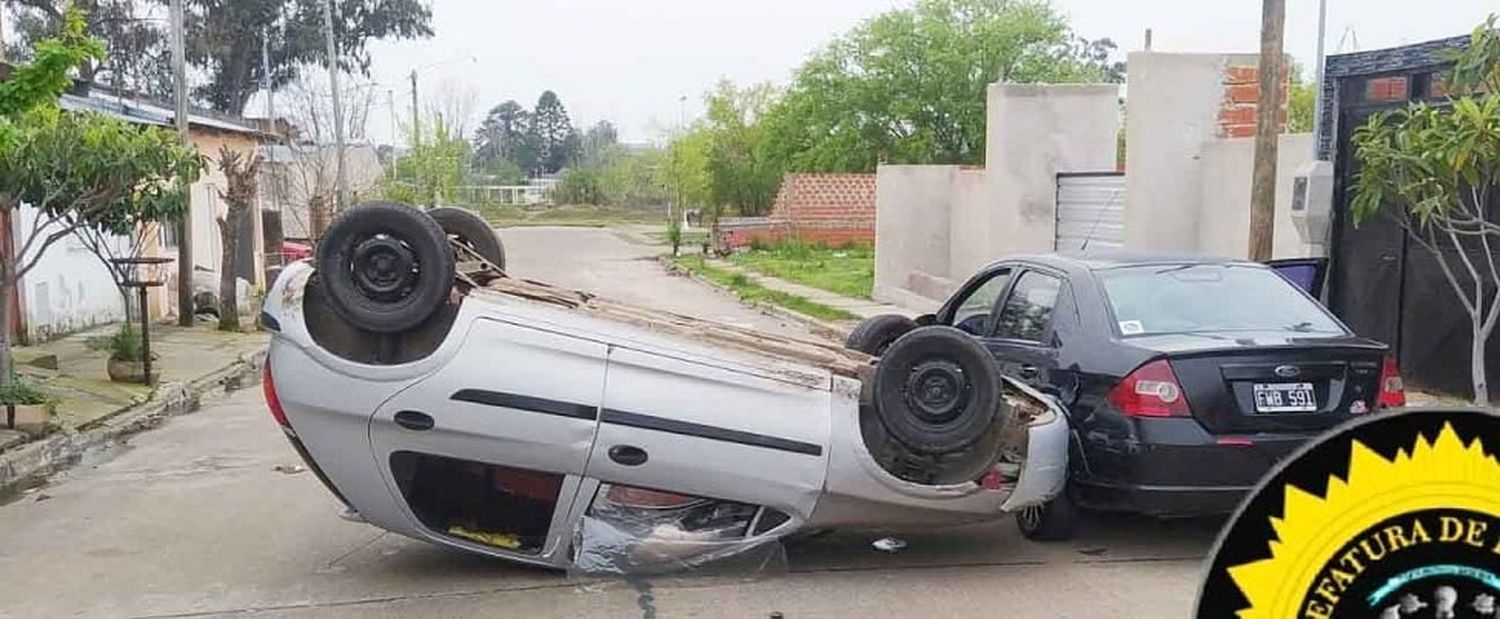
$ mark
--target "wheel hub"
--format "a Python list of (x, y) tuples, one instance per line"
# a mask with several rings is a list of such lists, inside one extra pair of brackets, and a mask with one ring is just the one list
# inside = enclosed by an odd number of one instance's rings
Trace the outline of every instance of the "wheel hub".
[(962, 368), (958, 364), (945, 360), (936, 360), (922, 363), (913, 368), (906, 385), (906, 398), (910, 409), (923, 421), (930, 423), (945, 423), (957, 418), (969, 401), (969, 385)]
[(355, 283), (363, 294), (372, 299), (383, 301), (399, 300), (414, 284), (417, 277), (417, 258), (410, 248), (392, 237), (379, 235), (359, 243), (352, 252), (352, 266)]

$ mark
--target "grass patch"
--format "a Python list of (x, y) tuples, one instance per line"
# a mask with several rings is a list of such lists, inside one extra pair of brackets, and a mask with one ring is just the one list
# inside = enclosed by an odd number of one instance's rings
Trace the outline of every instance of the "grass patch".
[(587, 227), (605, 227), (632, 224), (663, 224), (666, 215), (658, 209), (646, 209), (609, 206), (576, 205), (523, 207), (513, 206), (480, 205), (467, 207), (475, 210), (493, 226), (499, 227), (552, 226)]
[(874, 249), (866, 245), (855, 245), (833, 248), (794, 241), (788, 241), (769, 245), (757, 245), (749, 251), (733, 255), (730, 260), (740, 266), (770, 276), (853, 298), (868, 299), (872, 296), (874, 273)]
[(678, 266), (735, 292), (742, 301), (754, 304), (768, 304), (791, 310), (820, 320), (837, 321), (858, 320), (858, 316), (843, 310), (814, 302), (803, 297), (766, 288), (749, 279), (745, 274), (734, 273), (707, 265), (701, 255), (679, 257), (674, 260)]

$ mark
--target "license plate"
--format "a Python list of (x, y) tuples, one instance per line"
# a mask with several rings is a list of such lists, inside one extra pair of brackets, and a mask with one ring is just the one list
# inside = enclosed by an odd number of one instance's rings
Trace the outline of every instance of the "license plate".
[(1313, 386), (1309, 383), (1281, 383), (1277, 384), (1253, 384), (1253, 391), (1256, 413), (1315, 412), (1317, 407)]

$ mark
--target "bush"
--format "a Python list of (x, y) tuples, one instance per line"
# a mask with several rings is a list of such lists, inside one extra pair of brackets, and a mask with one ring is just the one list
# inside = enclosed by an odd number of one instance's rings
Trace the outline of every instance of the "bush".
[(110, 360), (128, 362), (139, 362), (144, 360), (143, 343), (139, 333), (135, 331), (132, 325), (126, 323), (114, 335), (89, 338), (88, 345), (91, 349), (110, 353)]
[(9, 386), (0, 386), (0, 405), (17, 406), (28, 406), (51, 405), (55, 404), (57, 398), (43, 389), (36, 383), (19, 375), (13, 373)]
[(608, 201), (604, 193), (599, 171), (591, 168), (571, 168), (565, 172), (555, 191), (554, 200), (559, 204), (588, 205), (606, 205)]

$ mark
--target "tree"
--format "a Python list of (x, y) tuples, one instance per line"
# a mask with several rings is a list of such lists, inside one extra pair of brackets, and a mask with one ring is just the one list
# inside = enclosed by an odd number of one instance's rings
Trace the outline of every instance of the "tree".
[(428, 131), (418, 135), (408, 135), (413, 147), (397, 162), (394, 176), (385, 180), (383, 194), (388, 200), (431, 207), (441, 206), (446, 199), (456, 198), (463, 182), (470, 154), (470, 144), (459, 131), (454, 130), (456, 124), (443, 113), (434, 109), (426, 114), (419, 125)]
[(536, 146), (538, 171), (542, 173), (556, 173), (569, 164), (574, 158), (573, 149), (577, 143), (576, 132), (560, 99), (553, 91), (548, 90), (541, 95), (532, 114), (531, 138)]
[(1500, 184), (1500, 98), (1488, 93), (1500, 93), (1500, 36), (1495, 15), (1475, 30), (1469, 46), (1451, 57), (1455, 64), (1448, 79), (1453, 98), (1443, 107), (1422, 102), (1410, 104), (1407, 108), (1375, 116), (1355, 131), (1353, 140), (1360, 169), (1355, 178), (1352, 208), (1357, 225), (1381, 216), (1391, 217), (1404, 228), (1408, 236), (1432, 255), (1470, 320), (1473, 402), (1485, 406), (1490, 398), (1484, 351), (1500, 317), (1500, 268), (1493, 249), (1500, 240), (1496, 191)]
[(914, 8), (889, 12), (871, 19), (814, 54), (797, 73), (784, 98), (766, 117), (769, 161), (782, 170), (871, 172), (880, 162), (919, 164), (976, 164), (984, 162), (987, 85), (993, 82), (1020, 83), (1096, 82), (1119, 78), (1117, 65), (1107, 64), (1110, 41), (1078, 45), (1061, 14), (1044, 2), (1025, 0), (919, 0)]
[(565, 170), (555, 192), (555, 199), (558, 204), (579, 205), (604, 205), (609, 203), (608, 197), (604, 193), (600, 170), (590, 167), (578, 167)]
[[(305, 69), (317, 65), (319, 72), (327, 59), (323, 13), (324, 0), (186, 0), (188, 62), (206, 77), (208, 82), (194, 89), (194, 95), (218, 111), (236, 115), (242, 114), (251, 96), (260, 90), (263, 78), (261, 51), (264, 32), (269, 35), (271, 86), (278, 89), (294, 81)], [(367, 76), (371, 60), (367, 47), (369, 40), (426, 38), (432, 36), (430, 8), (419, 0), (337, 0), (334, 31), (339, 53), (338, 66), (344, 71)], [(155, 0), (164, 6), (169, 0)]]
[(15, 44), (6, 51), (9, 58), (30, 59), (30, 49), (36, 42), (57, 36), (63, 26), (66, 7), (70, 5), (82, 11), (86, 20), (85, 34), (105, 43), (107, 55), (96, 60), (89, 60), (78, 66), (77, 75), (81, 81), (106, 84), (121, 90), (161, 96), (170, 93), (171, 79), (168, 48), (165, 33), (143, 12), (137, 12), (135, 3), (104, 0), (5, 0), (4, 4), (14, 11)]
[[(181, 146), (175, 133), (93, 114), (63, 114), (56, 102), (70, 84), (67, 73), (86, 60), (102, 58), (102, 45), (86, 36), (83, 15), (69, 10), (59, 37), (37, 43), (32, 62), (16, 69), (10, 80), (0, 84), (0, 207), (15, 215), (15, 252), (0, 252), (0, 325), (9, 325), (13, 308), (10, 301), (17, 285), (55, 242), (86, 229), (129, 235), (140, 222), (156, 222), (178, 218), (185, 208), (185, 190), (198, 176), (204, 163), (194, 150)], [(12, 368), (9, 328), (0, 328), (0, 386), (9, 385)]]
[(506, 172), (512, 167), (524, 172), (534, 170), (537, 165), (536, 145), (531, 141), (531, 113), (514, 100), (508, 100), (491, 109), (477, 131), (474, 142), (474, 152), (476, 167), (493, 173)]
[(1307, 79), (1303, 66), (1293, 59), (1288, 59), (1289, 80), (1287, 133), (1306, 133), (1314, 131), (1317, 90), (1321, 87)]
[(737, 89), (730, 81), (723, 80), (707, 98), (707, 129), (709, 134), (708, 173), (710, 180), (711, 219), (717, 219), (720, 207), (735, 207), (740, 214), (750, 216), (765, 215), (770, 209), (783, 175), (782, 169), (769, 160), (763, 126), (760, 120), (776, 102), (778, 93), (772, 84), (759, 84)]
[(618, 143), (618, 132), (614, 125), (606, 120), (601, 120), (589, 128), (582, 136), (582, 144), (578, 162), (586, 166), (600, 166), (612, 147)]
[(220, 273), (220, 289), (219, 330), (238, 331), (241, 327), (238, 311), (237, 278), (241, 265), (238, 249), (241, 231), (245, 226), (258, 193), (258, 174), (262, 160), (257, 156), (247, 156), (227, 146), (221, 147), (218, 165), (227, 180), (227, 187), (219, 193), (226, 205), (225, 215), (216, 220), (220, 234), (222, 253)]
[[(274, 161), (263, 171), (267, 173), (269, 190), (277, 204), (308, 238), (318, 239), (331, 221), (337, 160), (336, 132), (329, 88), (326, 80), (311, 76), (300, 76), (286, 89), (280, 99), (289, 118), (301, 130), (297, 141), (286, 145), (286, 158)], [(355, 87), (344, 91), (344, 132), (347, 140), (357, 142), (365, 138), (369, 114), (373, 104), (373, 90)]]

